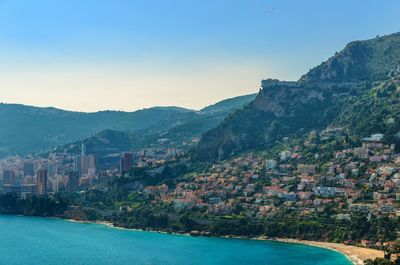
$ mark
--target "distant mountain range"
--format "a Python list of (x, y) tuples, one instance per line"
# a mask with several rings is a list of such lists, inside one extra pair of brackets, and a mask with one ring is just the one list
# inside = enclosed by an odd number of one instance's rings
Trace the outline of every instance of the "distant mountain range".
[(284, 82), (276, 80), (262, 80), (262, 88), (255, 100), (242, 109), (236, 111), (215, 128), (205, 133), (193, 154), (195, 158), (205, 160), (225, 158), (237, 153), (249, 150), (268, 148), (283, 138), (316, 129), (320, 129), (330, 126), (338, 126), (342, 127), (358, 138), (367, 136), (373, 133), (383, 133), (387, 139), (398, 141), (400, 135), (400, 32), (386, 36), (364, 41), (357, 41), (350, 43), (340, 52), (307, 73), (298, 82)]
[[(190, 110), (176, 107), (156, 107), (133, 112), (111, 111), (104, 111), (92, 113), (74, 112), (51, 108), (43, 108), (14, 104), (0, 104), (0, 149), (0, 157), (19, 154), (47, 151), (56, 147), (91, 137), (108, 140), (109, 144), (104, 147), (119, 150), (127, 150), (141, 147), (154, 141), (161, 137), (165, 138), (169, 134), (175, 134), (175, 138), (185, 134), (191, 136), (200, 134), (216, 126), (233, 111), (242, 107), (252, 101), (257, 95), (253, 94), (225, 100), (199, 111)], [(115, 149), (113, 145), (121, 147)]]

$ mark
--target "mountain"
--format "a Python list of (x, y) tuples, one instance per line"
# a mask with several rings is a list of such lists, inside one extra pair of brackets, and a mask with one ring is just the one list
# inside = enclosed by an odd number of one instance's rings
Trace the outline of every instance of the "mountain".
[(161, 126), (163, 121), (177, 119), (181, 116), (193, 111), (171, 107), (159, 107), (141, 110), (135, 112), (105, 111), (93, 113), (72, 112), (53, 108), (42, 108), (12, 104), (0, 104), (0, 123), (5, 125), (0, 129), (0, 156), (11, 154), (21, 154), (50, 149), (58, 145), (84, 138), (103, 130), (111, 128), (117, 130), (129, 130), (133, 131), (145, 129), (154, 126)]
[[(88, 138), (94, 145), (95, 153), (101, 156), (128, 151), (133, 151), (138, 150), (144, 147), (154, 146), (159, 147), (185, 147), (185, 144), (191, 143), (196, 137), (198, 138), (203, 133), (219, 125), (231, 112), (242, 108), (253, 100), (257, 94), (252, 94), (224, 100), (199, 111), (187, 112), (183, 114), (172, 122), (169, 119), (163, 122), (164, 126), (151, 126), (145, 129), (134, 131), (120, 131), (107, 129), (96, 134)], [(57, 147), (56, 151), (60, 152), (75, 153), (80, 152), (80, 146), (81, 140), (79, 140), (68, 144)]]
[(385, 79), (388, 73), (400, 64), (400, 33), (393, 34), (368, 40), (351, 42), (340, 52), (335, 55), (325, 62), (311, 70), (299, 80), (305, 83), (313, 82), (336, 83), (373, 81)]
[(213, 105), (204, 108), (200, 111), (203, 113), (210, 114), (208, 113), (229, 112), (230, 112), (238, 108), (243, 107), (256, 98), (257, 94), (251, 94), (249, 95), (241, 96), (228, 99), (219, 102)]
[(342, 126), (358, 137), (364, 137), (371, 133), (383, 133), (392, 138), (399, 130), (398, 96), (399, 90), (397, 80), (400, 70), (400, 33), (394, 34), (369, 40), (352, 42), (341, 51), (320, 65), (312, 69), (296, 82), (287, 82), (276, 80), (262, 80), (261, 90), (254, 101), (242, 109), (236, 111), (215, 128), (205, 133), (193, 153), (194, 157), (201, 160), (225, 158), (237, 153), (253, 149), (261, 149), (273, 146), (275, 142), (283, 138), (316, 129), (320, 129), (330, 125)]
[(349, 97), (347, 103), (342, 107), (333, 124), (336, 126), (345, 127), (359, 138), (378, 133), (384, 133), (388, 141), (394, 143), (400, 147), (400, 66), (396, 71), (392, 71), (388, 78), (382, 81), (378, 81), (368, 85), (367, 89), (357, 95)]
[(212, 111), (197, 111), (174, 107), (156, 107), (133, 112), (111, 111), (105, 111), (90, 113), (66, 111), (54, 108), (43, 108), (14, 104), (0, 104), (0, 123), (4, 126), (0, 127), (0, 157), (8, 155), (23, 154), (44, 151), (89, 137), (94, 136), (103, 131), (113, 130), (133, 134), (127, 138), (134, 139), (136, 147), (155, 140), (153, 138), (161, 137), (162, 133), (167, 131), (190, 135), (197, 135), (216, 126), (234, 109), (240, 108), (245, 104), (251, 101), (252, 97), (244, 96), (231, 100), (227, 100), (220, 104), (216, 104), (212, 107)]

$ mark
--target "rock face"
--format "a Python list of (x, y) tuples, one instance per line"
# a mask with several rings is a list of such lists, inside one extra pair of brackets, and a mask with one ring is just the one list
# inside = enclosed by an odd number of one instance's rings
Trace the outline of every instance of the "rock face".
[(216, 128), (204, 134), (194, 154), (195, 157), (201, 160), (224, 158), (234, 153), (250, 149), (261, 148), (267, 147), (275, 141), (292, 133), (312, 127), (313, 128), (323, 126), (327, 119), (332, 119), (326, 109), (333, 104), (334, 98), (333, 93), (326, 93), (318, 89), (308, 87), (296, 82), (280, 82), (276, 80), (263, 80), (260, 92), (254, 101), (241, 110), (235, 112), (226, 119)]
[(256, 99), (244, 108), (235, 112), (226, 119), (216, 128), (205, 133), (193, 154), (194, 158), (202, 160), (222, 159), (239, 152), (255, 149), (261, 149), (273, 145), (276, 141), (288, 136), (314, 129), (322, 128), (338, 120), (343, 120), (343, 109), (357, 112), (357, 109), (349, 108), (347, 104), (356, 104), (358, 97), (369, 93), (374, 87), (373, 82), (388, 80), (393, 73), (399, 70), (400, 60), (400, 33), (390, 35), (370, 40), (353, 42), (347, 45), (342, 52), (336, 54), (325, 62), (311, 70), (297, 82), (288, 82), (270, 79), (262, 81), (260, 91)]
[(274, 114), (276, 117), (291, 116), (295, 115), (294, 111), (299, 104), (303, 104), (314, 101), (323, 101), (324, 99), (322, 92), (314, 89), (305, 87), (298, 83), (294, 82), (281, 82), (277, 80), (262, 80), (262, 88), (259, 94), (255, 100), (252, 104), (255, 109)]

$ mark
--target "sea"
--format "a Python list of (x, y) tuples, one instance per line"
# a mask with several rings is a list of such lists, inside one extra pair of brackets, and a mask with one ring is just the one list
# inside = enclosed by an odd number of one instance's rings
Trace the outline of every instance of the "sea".
[(338, 252), (325, 249), (297, 244), (292, 244), (269, 241), (200, 237), (196, 237), (119, 229), (100, 224), (86, 223), (80, 223), (51, 218), (47, 218), (0, 215), (0, 265), (18, 265), (22, 264), (39, 265), (115, 265), (272, 265), (280, 264), (291, 265), (348, 265), (352, 264), (345, 256)]

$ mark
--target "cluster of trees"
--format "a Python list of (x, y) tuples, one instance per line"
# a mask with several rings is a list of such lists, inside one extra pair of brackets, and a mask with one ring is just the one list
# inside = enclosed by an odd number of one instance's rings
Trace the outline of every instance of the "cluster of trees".
[(63, 200), (57, 196), (51, 197), (53, 198), (43, 196), (43, 197), (34, 196), (23, 199), (12, 193), (9, 193), (4, 195), (0, 195), (0, 213), (5, 214), (21, 214), (31, 216), (58, 216), (64, 213), (68, 206), (68, 202)]
[(371, 86), (365, 89), (362, 94), (355, 97), (350, 97), (347, 104), (345, 106), (341, 111), (336, 119), (338, 124), (342, 125), (350, 129), (351, 132), (359, 138), (361, 138), (374, 133), (383, 133), (387, 142), (399, 144), (399, 140), (396, 136), (400, 129), (399, 125), (400, 105), (400, 94), (397, 88), (400, 87), (400, 81), (389, 80), (384, 82), (379, 83), (375, 86)]
[[(127, 179), (117, 179), (107, 191), (93, 190), (79, 194), (64, 200), (84, 212), (83, 216), (91, 216), (95, 218), (113, 222), (117, 225), (128, 228), (152, 229), (178, 232), (205, 231), (215, 235), (286, 237), (311, 240), (325, 240), (333, 242), (356, 241), (363, 239), (385, 242), (395, 240), (400, 226), (400, 219), (386, 216), (369, 216), (365, 214), (353, 214), (350, 220), (337, 220), (329, 213), (322, 213), (309, 216), (301, 216), (292, 211), (284, 212), (272, 218), (261, 219), (247, 216), (241, 206), (234, 210), (232, 214), (223, 216), (223, 215), (208, 214), (205, 208), (177, 209), (171, 204), (157, 203), (150, 203), (151, 198), (139, 193), (130, 191)], [(74, 216), (65, 216), (69, 218)]]
[(366, 265), (395, 265), (400, 264), (399, 262), (393, 262), (387, 259), (383, 258), (377, 258), (374, 260), (370, 260), (370, 259), (364, 262), (365, 264)]

